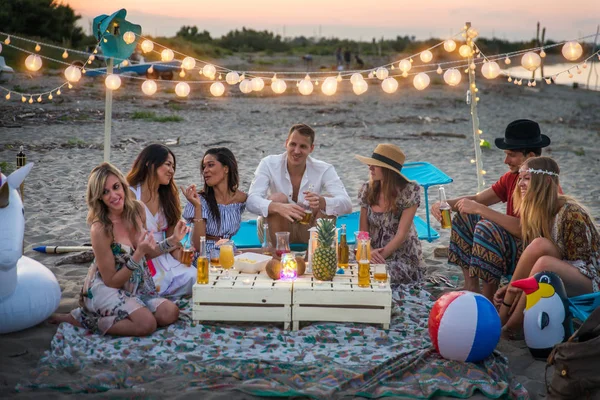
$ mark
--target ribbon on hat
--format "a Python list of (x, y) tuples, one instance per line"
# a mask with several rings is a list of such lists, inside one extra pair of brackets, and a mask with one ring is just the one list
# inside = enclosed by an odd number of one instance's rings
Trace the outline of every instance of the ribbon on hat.
[(383, 162), (395, 168), (399, 171), (402, 169), (403, 165), (397, 162), (392, 159), (374, 152), (371, 157), (372, 158), (379, 161)]

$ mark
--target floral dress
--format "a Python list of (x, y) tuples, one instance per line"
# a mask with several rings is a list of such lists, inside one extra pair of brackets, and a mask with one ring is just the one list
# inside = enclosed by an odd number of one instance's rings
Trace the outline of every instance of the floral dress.
[[(166, 299), (159, 297), (152, 278), (149, 273), (145, 260), (143, 259), (143, 269), (134, 271), (129, 280), (119, 289), (111, 288), (104, 283), (95, 260), (89, 268), (80, 296), (80, 307), (72, 311), (71, 315), (88, 330), (104, 335), (116, 323), (126, 318), (139, 308), (147, 307), (153, 314)], [(126, 267), (126, 263), (133, 254), (133, 250), (128, 246), (118, 243), (112, 243), (111, 249), (115, 259), (115, 266), (117, 271)]]
[(561, 254), (562, 259), (575, 267), (584, 275), (592, 280), (593, 291), (597, 293), (600, 289), (600, 234), (589, 214), (579, 205), (575, 203), (566, 202), (556, 215), (552, 230), (552, 239), (557, 246)]
[[(395, 199), (399, 211), (396, 215), (392, 211), (384, 212), (375, 212), (367, 201), (368, 183), (364, 183), (359, 191), (358, 197), (360, 206), (367, 209), (369, 232), (372, 249), (381, 248), (391, 241), (397, 233), (400, 220), (403, 210), (411, 207), (420, 205), (420, 186), (410, 181)], [(405, 241), (393, 254), (386, 259), (391, 285), (406, 284), (422, 280), (425, 267), (421, 246), (414, 224), (412, 222)]]

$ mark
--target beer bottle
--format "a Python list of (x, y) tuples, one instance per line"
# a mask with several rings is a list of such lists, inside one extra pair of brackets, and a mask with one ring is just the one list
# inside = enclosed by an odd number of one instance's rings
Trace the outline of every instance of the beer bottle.
[(185, 237), (184, 237), (182, 253), (181, 259), (181, 263), (190, 266), (193, 258), (192, 239), (194, 229), (194, 225), (195, 224), (191, 223), (189, 233), (188, 231)]
[(444, 187), (439, 187), (440, 199), (440, 205), (441, 221), (441, 225), (442, 229), (449, 229), (452, 227), (451, 216), (451, 208), (447, 201)]
[(367, 240), (361, 240), (360, 247), (360, 254), (361, 256), (359, 261), (358, 259), (358, 286), (362, 288), (366, 288), (370, 287), (371, 282), (370, 277), (370, 261), (366, 258), (368, 253), (367, 250)]
[(198, 252), (197, 267), (197, 284), (209, 284), (209, 261), (206, 250), (206, 240), (205, 236), (200, 236), (200, 248)]
[(349, 259), (349, 247), (347, 243), (346, 224), (341, 224), (340, 242), (338, 245), (338, 266), (342, 268), (348, 267)]

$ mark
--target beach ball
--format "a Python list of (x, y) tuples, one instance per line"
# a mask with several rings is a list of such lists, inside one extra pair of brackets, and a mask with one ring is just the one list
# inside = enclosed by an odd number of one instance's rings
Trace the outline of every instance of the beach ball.
[(429, 322), (429, 332), (432, 343), (441, 356), (450, 360), (473, 362), (478, 362), (488, 357), (493, 351), (498, 343), (501, 332), (501, 324), (499, 316), (493, 304), (486, 298), (479, 294), (463, 291), (446, 293), (436, 301), (430, 313)]

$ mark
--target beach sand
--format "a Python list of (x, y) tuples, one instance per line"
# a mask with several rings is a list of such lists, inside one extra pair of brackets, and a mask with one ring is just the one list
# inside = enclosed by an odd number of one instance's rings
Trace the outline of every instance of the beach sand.
[[(466, 84), (453, 88), (439, 83), (439, 77), (434, 77), (432, 85), (420, 93), (406, 80), (401, 80), (398, 93), (384, 94), (378, 85), (372, 84), (363, 96), (355, 96), (346, 82), (333, 97), (325, 97), (317, 87), (313, 95), (305, 97), (293, 92), (275, 98), (267, 87), (262, 93), (247, 96), (228, 88), (224, 98), (214, 98), (207, 94), (209, 85), (192, 85), (192, 98), (181, 100), (172, 92), (173, 85), (159, 82), (160, 91), (153, 98), (144, 98), (140, 89), (141, 79), (128, 82), (114, 94), (111, 161), (124, 172), (128, 170), (137, 154), (145, 145), (155, 141), (180, 140), (172, 149), (177, 157), (176, 183), (183, 185), (194, 183), (200, 185), (199, 159), (208, 147), (228, 146), (238, 158), (242, 190), (247, 190), (259, 161), (263, 156), (283, 152), (287, 131), (292, 124), (302, 122), (314, 127), (317, 134), (314, 156), (334, 165), (353, 201), (354, 210), (358, 209), (357, 190), (368, 177), (368, 169), (353, 158), (353, 154), (370, 155), (378, 143), (389, 142), (403, 147), (408, 161), (426, 161), (434, 164), (455, 180), (445, 189), (449, 197), (476, 193), (477, 184), (476, 170), (471, 162), (474, 156), (470, 108), (465, 102)], [(89, 242), (89, 230), (85, 222), (86, 214), (85, 193), (87, 177), (92, 168), (103, 161), (104, 105), (104, 87), (101, 81), (86, 80), (72, 90), (64, 89), (64, 94), (52, 102), (25, 104), (16, 101), (0, 102), (0, 161), (13, 163), (20, 144), (24, 145), (28, 160), (36, 163), (25, 183), (25, 254), (47, 265), (58, 278), (62, 290), (61, 313), (73, 309), (89, 264), (54, 265), (64, 256), (39, 254), (31, 249), (40, 245), (79, 245)], [(497, 80), (479, 82), (479, 119), (484, 138), (492, 144), (491, 149), (482, 149), (486, 188), (506, 171), (502, 151), (494, 147), (493, 138), (503, 136), (505, 126), (514, 119), (530, 118), (539, 122), (542, 130), (553, 142), (546, 152), (557, 160), (561, 168), (561, 183), (564, 191), (582, 201), (597, 220), (600, 216), (600, 189), (598, 183), (600, 172), (600, 93), (555, 86), (530, 88)], [(0, 337), (0, 396), (61, 397), (58, 393), (33, 393), (15, 394), (14, 387), (47, 350), (57, 327), (44, 323), (30, 329)], [(545, 397), (544, 363), (532, 359), (523, 341), (513, 342), (502, 341), (497, 348), (508, 357), (513, 372), (534, 399)], [(429, 272), (462, 278), (461, 272), (433, 254), (435, 248), (447, 246), (450, 233), (434, 222), (442, 237), (433, 243), (422, 242)], [(19, 75), (9, 85), (49, 89), (60, 82), (60, 76), (31, 77)], [(132, 118), (139, 111), (154, 112), (158, 116), (180, 116), (181, 122), (157, 122)], [(429, 194), (434, 202), (438, 197), (434, 187)], [(425, 216), (424, 200), (417, 214)], [(125, 390), (110, 394), (130, 396)], [(159, 397), (164, 388), (156, 388)]]

